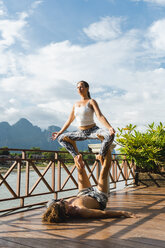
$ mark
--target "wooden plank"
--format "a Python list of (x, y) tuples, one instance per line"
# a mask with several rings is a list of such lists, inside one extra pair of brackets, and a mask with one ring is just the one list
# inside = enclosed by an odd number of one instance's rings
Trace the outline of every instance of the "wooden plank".
[(164, 226), (165, 214), (165, 188), (153, 188), (137, 187), (133, 188), (129, 187), (124, 190), (111, 193), (108, 204), (108, 208), (114, 210), (126, 210), (131, 211), (137, 214), (139, 218), (117, 218), (93, 220), (89, 219), (73, 219), (69, 220), (65, 223), (51, 224), (42, 223), (41, 217), (44, 210), (44, 208), (23, 212), (1, 217), (0, 220), (0, 247), (33, 247), (31, 248), (47, 247), (51, 248), (60, 246), (60, 248), (72, 248), (91, 247), (100, 248), (104, 247), (123, 248), (165, 248), (165, 230)]

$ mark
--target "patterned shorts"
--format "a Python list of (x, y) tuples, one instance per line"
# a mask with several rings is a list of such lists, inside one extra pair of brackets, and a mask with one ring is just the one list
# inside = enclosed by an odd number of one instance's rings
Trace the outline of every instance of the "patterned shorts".
[(84, 189), (80, 191), (77, 195), (78, 196), (89, 196), (95, 199), (99, 202), (100, 206), (100, 210), (104, 210), (106, 207), (106, 205), (108, 201), (108, 194), (105, 193), (98, 190), (97, 188), (90, 187), (85, 189)]

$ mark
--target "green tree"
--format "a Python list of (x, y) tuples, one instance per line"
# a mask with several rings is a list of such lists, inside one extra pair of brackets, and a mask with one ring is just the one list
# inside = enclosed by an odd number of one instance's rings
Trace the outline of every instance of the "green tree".
[(10, 153), (7, 146), (2, 147), (3, 150), (0, 150), (0, 155), (6, 155), (6, 156), (10, 155)]
[(40, 147), (32, 147), (31, 150), (33, 151), (28, 151), (27, 153), (29, 158), (31, 158), (33, 154), (34, 155), (42, 155), (42, 153), (40, 151)]
[(59, 153), (59, 159), (62, 159), (64, 162), (68, 160), (73, 160), (73, 159), (70, 153), (68, 153), (68, 151), (63, 147), (59, 149), (61, 150), (59, 151), (62, 151), (62, 153)]
[(87, 154), (90, 152), (87, 150), (83, 152), (87, 152), (88, 153), (83, 155), (83, 159), (91, 162), (91, 163), (95, 163), (94, 162), (96, 158), (95, 159), (95, 154), (89, 153), (91, 154)]
[(155, 123), (153, 123), (147, 126), (147, 130), (145, 132), (141, 132), (136, 130), (136, 125), (131, 124), (122, 129), (118, 128), (118, 132), (116, 136), (116, 141), (119, 143), (121, 147), (119, 148), (120, 152), (126, 154), (130, 159), (134, 159), (138, 167), (147, 170), (151, 171), (151, 170), (155, 171), (159, 170), (162, 166), (165, 166), (165, 128), (161, 122), (156, 127)]
[(43, 152), (42, 154), (46, 159), (50, 160), (55, 158), (55, 153), (53, 152)]

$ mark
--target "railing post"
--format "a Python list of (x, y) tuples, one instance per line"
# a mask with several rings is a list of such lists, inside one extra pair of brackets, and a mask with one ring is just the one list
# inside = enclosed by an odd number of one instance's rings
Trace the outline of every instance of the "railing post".
[(25, 187), (26, 191), (26, 196), (30, 195), (29, 194), (29, 174), (30, 166), (29, 161), (26, 161), (26, 183)]
[(20, 207), (22, 207), (23, 209), (24, 205), (24, 198), (21, 198), (20, 201)]
[(124, 170), (125, 182), (125, 186), (127, 186), (128, 173), (127, 160), (126, 156), (124, 156)]
[[(55, 161), (58, 160), (58, 154), (56, 151), (54, 155), (54, 160), (52, 164), (52, 190), (55, 191)], [(56, 196), (55, 195), (55, 197), (56, 197)]]
[(22, 153), (22, 159), (26, 159), (26, 151), (23, 150)]
[(117, 172), (117, 169), (115, 155), (112, 155), (112, 160), (113, 158), (112, 163), (112, 177), (114, 181), (113, 184), (114, 184), (114, 188), (116, 188)]
[(134, 182), (137, 187), (139, 184), (139, 172), (138, 168), (136, 164), (134, 164), (134, 171), (135, 177)]
[(133, 181), (133, 184), (135, 184), (135, 174), (136, 176), (135, 172), (136, 168), (133, 158), (131, 163), (132, 165)]
[(17, 196), (20, 197), (20, 192), (21, 178), (21, 162), (19, 161), (17, 165)]
[(58, 163), (58, 189), (56, 190), (60, 191), (61, 189), (61, 164), (59, 160)]

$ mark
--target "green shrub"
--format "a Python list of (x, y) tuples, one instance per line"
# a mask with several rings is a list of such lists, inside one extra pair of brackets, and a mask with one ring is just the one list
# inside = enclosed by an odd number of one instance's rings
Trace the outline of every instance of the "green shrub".
[(157, 126), (153, 123), (147, 126), (147, 130), (145, 132), (141, 132), (136, 130), (136, 125), (131, 124), (122, 129), (118, 128), (118, 132), (116, 136), (116, 140), (119, 144), (121, 147), (119, 148), (120, 152), (126, 154), (130, 159), (134, 159), (138, 167), (145, 170), (150, 171), (156, 171), (160, 170), (160, 168), (164, 166), (165, 168), (165, 126), (160, 122), (161, 123)]

